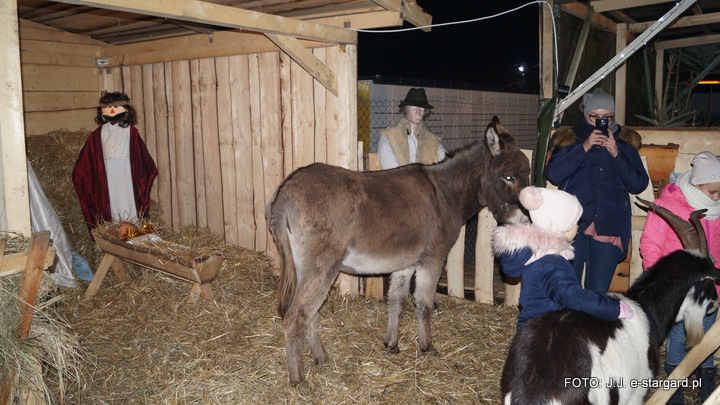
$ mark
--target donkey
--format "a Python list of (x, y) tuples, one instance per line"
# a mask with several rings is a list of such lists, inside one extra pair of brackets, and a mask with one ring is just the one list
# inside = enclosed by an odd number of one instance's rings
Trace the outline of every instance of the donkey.
[(634, 317), (610, 322), (599, 320), (579, 311), (563, 310), (549, 312), (528, 321), (520, 327), (510, 347), (501, 378), (501, 389), (505, 405), (518, 404), (618, 404), (641, 405), (648, 388), (652, 386), (659, 364), (659, 348), (667, 337), (674, 322), (683, 321), (687, 334), (686, 348), (699, 344), (704, 334), (702, 318), (718, 309), (718, 299), (715, 284), (720, 275), (708, 253), (706, 236), (698, 218), (704, 210), (691, 213), (692, 225), (665, 208), (638, 198), (668, 222), (679, 236), (685, 249), (676, 251), (662, 258), (637, 279), (625, 294), (613, 295), (633, 307)]
[(284, 320), (284, 338), (291, 382), (296, 386), (305, 380), (302, 358), (303, 340), (307, 341), (315, 364), (324, 364), (328, 357), (318, 336), (319, 310), (340, 270), (355, 275), (378, 275), (392, 273), (388, 292), (389, 320), (384, 343), (389, 353), (398, 353), (398, 325), (407, 300), (412, 275), (417, 276), (414, 295), (419, 326), (419, 347), (423, 352), (436, 353), (431, 341), (430, 320), (434, 306), (435, 290), (447, 255), (458, 237), (461, 226), (487, 205), (498, 222), (517, 222), (528, 219), (520, 210), (518, 192), (529, 183), (530, 163), (512, 137), (494, 121), (486, 128), (484, 142), (476, 142), (451, 154), (443, 161), (432, 165), (413, 164), (385, 171), (357, 172), (318, 163), (301, 168), (290, 174), (278, 188), (266, 212), (270, 229), (281, 254), (282, 264), (279, 282), (279, 312)]

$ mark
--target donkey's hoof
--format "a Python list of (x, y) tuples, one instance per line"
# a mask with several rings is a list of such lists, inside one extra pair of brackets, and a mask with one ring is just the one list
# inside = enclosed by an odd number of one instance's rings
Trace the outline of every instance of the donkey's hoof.
[(328, 357), (326, 354), (325, 356), (321, 356), (315, 357), (313, 359), (316, 365), (323, 365), (327, 363), (328, 361)]
[(387, 349), (388, 352), (394, 354), (398, 354), (400, 351), (398, 346), (388, 345), (386, 345)]
[(307, 385), (305, 381), (304, 376), (303, 376), (296, 379), (291, 377), (290, 382), (293, 387), (302, 387), (306, 385)]
[(439, 354), (433, 346), (428, 347), (430, 348), (425, 349), (421, 349), (421, 351), (430, 355), (436, 356)]

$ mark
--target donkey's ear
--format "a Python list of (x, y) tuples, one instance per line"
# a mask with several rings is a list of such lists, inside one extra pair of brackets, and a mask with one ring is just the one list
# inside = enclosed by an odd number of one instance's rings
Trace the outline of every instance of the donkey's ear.
[(493, 156), (497, 156), (501, 151), (503, 147), (503, 143), (499, 136), (497, 129), (494, 123), (490, 123), (487, 128), (485, 135), (486, 142), (486, 146)]

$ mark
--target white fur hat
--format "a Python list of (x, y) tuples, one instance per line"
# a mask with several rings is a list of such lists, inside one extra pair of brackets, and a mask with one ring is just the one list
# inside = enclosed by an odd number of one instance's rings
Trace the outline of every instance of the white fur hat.
[(521, 203), (529, 212), (532, 221), (535, 226), (554, 233), (563, 234), (572, 228), (577, 222), (582, 214), (583, 210), (577, 198), (573, 195), (561, 190), (552, 189), (529, 186), (521, 190), (519, 197)]
[(692, 168), (691, 181), (692, 185), (699, 185), (720, 182), (720, 160), (712, 153), (708, 151), (698, 153), (692, 160), (691, 163)]

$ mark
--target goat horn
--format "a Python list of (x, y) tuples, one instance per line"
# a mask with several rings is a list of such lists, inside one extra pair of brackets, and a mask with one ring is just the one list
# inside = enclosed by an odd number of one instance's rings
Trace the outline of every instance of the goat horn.
[[(699, 236), (695, 229), (691, 223), (681, 218), (671, 211), (663, 207), (662, 207), (638, 197), (636, 198), (661, 217), (675, 230), (679, 237), (683, 247), (687, 250), (696, 250), (702, 252), (702, 250)], [(705, 248), (704, 252), (706, 258), (707, 256), (707, 244), (705, 240)], [(704, 229), (703, 232), (703, 241), (705, 238)], [(702, 225), (698, 227), (702, 230)]]
[(699, 247), (700, 253), (702, 257), (709, 257), (709, 253), (707, 243), (706, 234), (702, 225), (700, 221), (700, 217), (708, 210), (706, 209), (700, 209), (692, 212), (690, 216), (691, 221), (696, 229), (699, 240)]

